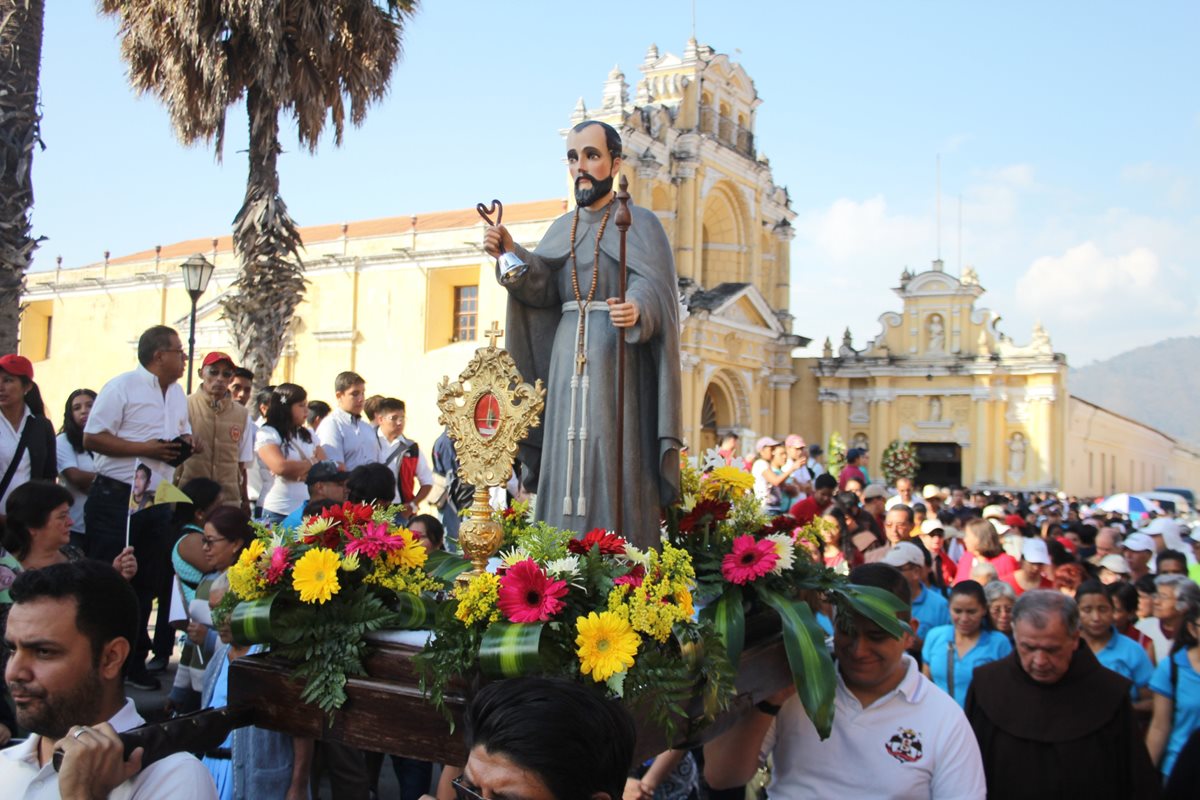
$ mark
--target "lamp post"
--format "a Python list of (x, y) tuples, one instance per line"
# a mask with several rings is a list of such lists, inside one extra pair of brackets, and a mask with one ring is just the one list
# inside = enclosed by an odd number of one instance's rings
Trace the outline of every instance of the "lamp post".
[(187, 394), (191, 394), (192, 390), (197, 301), (204, 294), (215, 267), (201, 254), (197, 253), (188, 257), (182, 265), (184, 284), (191, 299), (190, 326), (188, 344), (188, 367)]

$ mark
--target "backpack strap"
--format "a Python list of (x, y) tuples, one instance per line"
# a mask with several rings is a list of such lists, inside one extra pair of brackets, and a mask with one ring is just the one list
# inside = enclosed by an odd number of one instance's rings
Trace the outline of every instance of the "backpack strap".
[(0, 496), (3, 496), (8, 489), (14, 477), (19, 464), (27, 449), (29, 432), (33, 418), (27, 417), (23, 428), (17, 443), (13, 458), (3, 476), (0, 480)]

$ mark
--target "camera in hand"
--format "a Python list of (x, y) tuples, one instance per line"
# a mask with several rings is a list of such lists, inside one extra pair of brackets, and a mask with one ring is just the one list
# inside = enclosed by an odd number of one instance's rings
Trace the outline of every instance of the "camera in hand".
[[(166, 463), (173, 467), (178, 467), (193, 454), (193, 445), (180, 435), (169, 441), (179, 446), (179, 455)], [(165, 442), (166, 440), (159, 440)]]

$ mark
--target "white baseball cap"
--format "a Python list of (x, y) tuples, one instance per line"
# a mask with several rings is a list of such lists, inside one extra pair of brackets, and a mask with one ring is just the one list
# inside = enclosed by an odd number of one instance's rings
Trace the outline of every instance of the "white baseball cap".
[(1152, 539), (1147, 535), (1143, 533), (1134, 533), (1127, 537), (1123, 544), (1124, 548), (1132, 551), (1155, 552), (1157, 549)]
[(1023, 541), (1021, 548), (1021, 555), (1023, 559), (1031, 563), (1050, 565), (1051, 561), (1046, 543), (1042, 539), (1034, 538), (1028, 538)]
[(898, 568), (911, 564), (923, 567), (925, 563), (924, 555), (920, 548), (910, 542), (900, 542), (890, 548), (887, 554), (883, 557), (882, 562), (891, 566)]
[(939, 531), (944, 537), (945, 533), (943, 524), (936, 518), (930, 518), (923, 521), (920, 527), (920, 533), (928, 535)]
[(1130, 569), (1129, 564), (1123, 556), (1118, 554), (1107, 554), (1099, 562), (1099, 567), (1108, 569), (1113, 572), (1121, 574), (1130, 574)]

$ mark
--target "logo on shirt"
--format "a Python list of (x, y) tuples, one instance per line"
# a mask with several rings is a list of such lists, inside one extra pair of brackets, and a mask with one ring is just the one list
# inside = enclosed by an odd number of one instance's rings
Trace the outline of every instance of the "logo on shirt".
[(902, 763), (915, 763), (923, 757), (923, 748), (920, 738), (920, 734), (912, 729), (901, 728), (885, 743), (885, 748), (888, 753)]
[(233, 442), (235, 443), (239, 442), (242, 434), (242, 429), (238, 426), (232, 426), (230, 429), (230, 435)]

